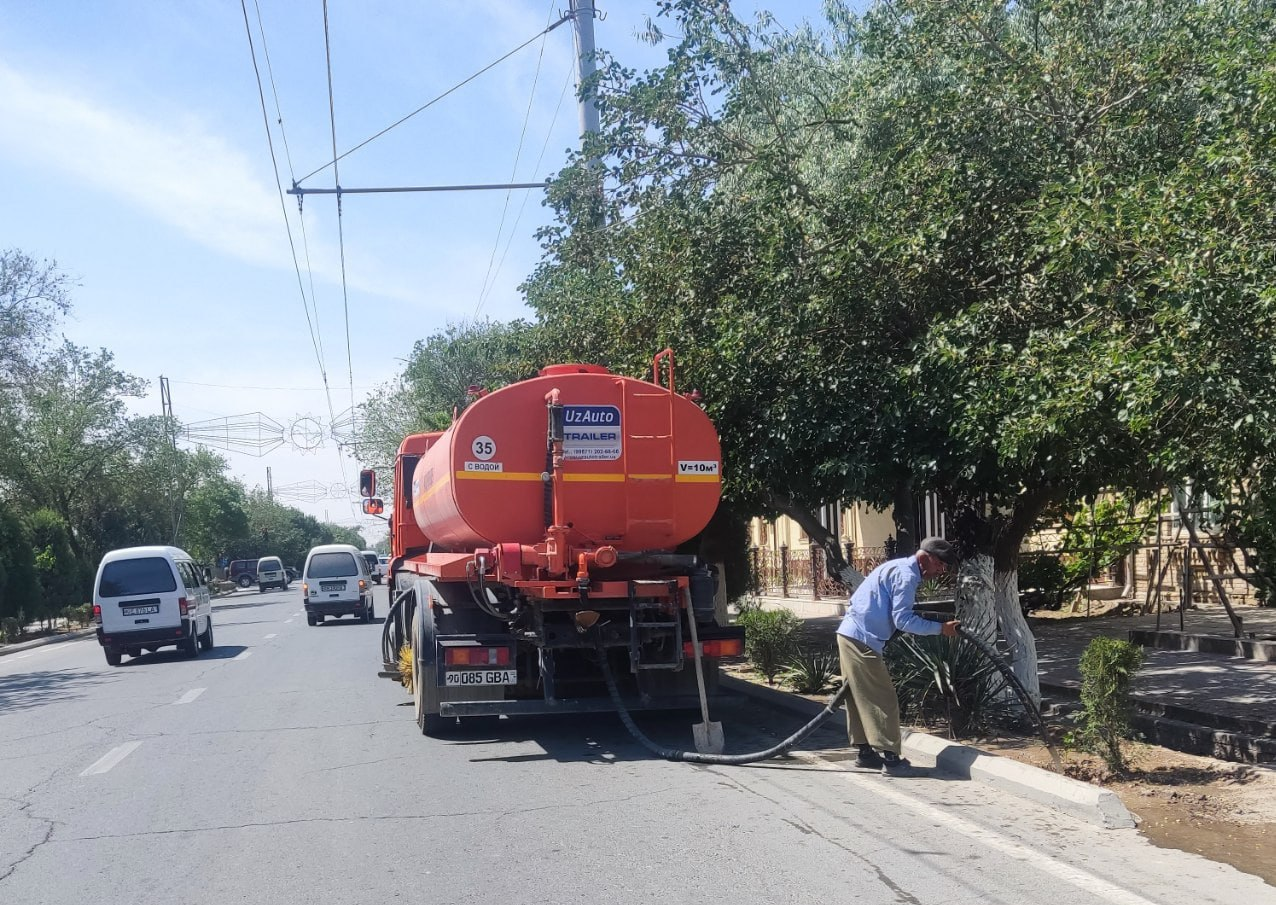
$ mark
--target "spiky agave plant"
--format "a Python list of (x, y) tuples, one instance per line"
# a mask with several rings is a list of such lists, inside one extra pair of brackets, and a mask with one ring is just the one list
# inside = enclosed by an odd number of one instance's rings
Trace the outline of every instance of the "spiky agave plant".
[(902, 633), (886, 647), (885, 658), (895, 681), (902, 712), (907, 716), (927, 723), (939, 718), (946, 719), (952, 737), (986, 733), (1010, 726), (1019, 726), (1025, 721), (1022, 707), (1009, 684), (993, 663), (973, 644), (961, 637), (921, 636)]
[(797, 693), (815, 695), (825, 691), (840, 671), (839, 658), (834, 652), (826, 648), (802, 649), (789, 660), (784, 675), (786, 681)]

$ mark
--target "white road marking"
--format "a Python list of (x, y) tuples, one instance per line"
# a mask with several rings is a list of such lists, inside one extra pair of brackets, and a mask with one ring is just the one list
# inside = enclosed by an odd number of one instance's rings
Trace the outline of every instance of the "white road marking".
[(177, 705), (182, 705), (191, 703), (201, 695), (207, 688), (194, 688), (187, 692), (173, 704)]
[(301, 615), (301, 613), (300, 612), (296, 612), (293, 614), (292, 615), (294, 618)]
[(271, 639), (275, 637), (277, 637), (277, 633), (270, 633), (266, 635), (265, 634), (264, 639)]
[(86, 776), (106, 773), (118, 764), (137, 748), (141, 745), (141, 741), (133, 741), (118, 746), (110, 751), (79, 775)]
[(30, 652), (27, 653), (19, 654), (14, 657), (15, 660), (25, 659), (34, 655)]
[(250, 650), (245, 650), (233, 658), (233, 660), (243, 660), (247, 658), (251, 655), (252, 651)]
[(284, 624), (288, 624), (292, 622), (294, 620), (291, 618), (284, 620)]
[[(978, 840), (989, 847), (1056, 877), (1094, 895), (1103, 901), (1120, 905), (1157, 905), (1152, 901), (1104, 879), (1073, 866), (1006, 836), (944, 811), (888, 787), (888, 783), (879, 782), (874, 784), (874, 795), (890, 799), (900, 806), (935, 824), (945, 825), (957, 834)], [(795, 753), (790, 756), (823, 769), (841, 773), (849, 780), (859, 782), (858, 777), (845, 771), (842, 767), (802, 753)]]

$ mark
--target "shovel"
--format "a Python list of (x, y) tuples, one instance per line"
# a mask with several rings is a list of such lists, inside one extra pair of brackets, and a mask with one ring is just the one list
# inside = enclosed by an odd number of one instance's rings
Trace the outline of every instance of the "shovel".
[(686, 607), (694, 655), (694, 661), (702, 718), (702, 722), (693, 725), (693, 737), (695, 749), (698, 753), (719, 754), (724, 751), (724, 736), (721, 722), (709, 721), (709, 716), (702, 664), (702, 650), (698, 637), (698, 631), (694, 608), (690, 605), (689, 594)]

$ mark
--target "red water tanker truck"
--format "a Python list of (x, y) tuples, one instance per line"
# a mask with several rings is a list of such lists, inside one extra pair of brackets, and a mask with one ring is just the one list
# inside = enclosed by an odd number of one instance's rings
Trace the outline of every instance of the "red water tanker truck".
[(692, 637), (699, 637), (709, 693), (717, 687), (717, 658), (742, 654), (743, 632), (727, 625), (715, 568), (675, 549), (702, 531), (717, 508), (721, 490), (721, 450), (713, 423), (692, 399), (675, 391), (673, 353), (667, 349), (654, 359), (651, 381), (633, 379), (594, 365), (552, 365), (531, 378), (476, 397), (445, 431), (407, 436), (397, 452), (391, 513), (390, 611), (383, 629), (383, 675), (404, 680), (413, 690), (418, 725), (427, 736), (440, 733), (459, 719), (476, 716), (610, 711), (613, 706), (603, 679), (602, 658), (606, 658), (628, 708), (691, 707), (698, 703)]

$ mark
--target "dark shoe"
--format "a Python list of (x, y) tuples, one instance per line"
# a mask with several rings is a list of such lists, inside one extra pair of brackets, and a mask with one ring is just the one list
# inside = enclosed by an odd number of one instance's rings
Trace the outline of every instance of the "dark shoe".
[(881, 755), (869, 748), (868, 750), (859, 752), (854, 760), (854, 764), (857, 768), (872, 769), (876, 770), (883, 767), (884, 761)]
[(924, 776), (925, 772), (913, 767), (906, 758), (892, 758), (883, 760), (881, 771), (882, 775), (893, 777), (911, 777)]

